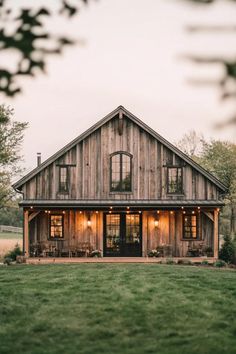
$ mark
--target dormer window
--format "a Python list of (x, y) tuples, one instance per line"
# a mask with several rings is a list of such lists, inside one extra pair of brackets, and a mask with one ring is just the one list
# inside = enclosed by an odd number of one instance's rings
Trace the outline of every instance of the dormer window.
[(60, 166), (59, 169), (59, 192), (66, 193), (67, 193), (69, 188), (69, 185), (68, 180), (69, 182), (68, 175), (68, 167), (66, 166)]
[(131, 192), (131, 169), (132, 155), (126, 152), (117, 152), (113, 154), (112, 154), (110, 158), (110, 174), (111, 178), (110, 183), (110, 188), (111, 192)]
[(168, 167), (168, 171), (167, 176), (168, 174), (167, 189), (167, 193), (170, 194), (182, 194), (183, 192), (183, 185), (182, 180), (183, 182), (182, 175), (182, 167)]

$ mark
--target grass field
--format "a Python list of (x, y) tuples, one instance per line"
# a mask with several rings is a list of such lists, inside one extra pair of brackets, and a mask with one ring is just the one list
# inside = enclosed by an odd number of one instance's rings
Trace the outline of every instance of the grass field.
[(9, 353), (50, 354), (69, 353), (98, 354), (102, 353), (137, 354), (155, 353), (166, 354), (211, 354), (236, 354), (236, 271), (183, 266), (135, 264), (80, 264), (78, 265), (43, 265), (39, 266), (29, 265), (0, 267), (0, 354)]
[(13, 233), (5, 232), (1, 232), (0, 235), (0, 261), (2, 260), (4, 255), (9, 251), (13, 249), (17, 243), (22, 247), (23, 239), (23, 238), (22, 234)]

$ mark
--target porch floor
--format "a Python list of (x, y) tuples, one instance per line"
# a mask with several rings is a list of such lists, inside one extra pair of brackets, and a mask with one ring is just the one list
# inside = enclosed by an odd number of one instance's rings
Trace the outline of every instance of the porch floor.
[[(148, 257), (103, 257), (99, 258), (93, 257), (94, 258), (84, 257), (54, 257), (45, 257), (41, 258), (35, 257), (31, 257), (26, 259), (26, 264), (38, 264), (73, 263), (156, 263), (156, 264), (164, 262), (169, 258), (160, 257), (156, 258)], [(207, 260), (211, 264), (215, 262), (217, 258), (211, 257), (172, 257), (173, 261), (178, 262), (178, 260), (183, 259), (191, 261), (194, 263), (200, 263), (204, 260)]]

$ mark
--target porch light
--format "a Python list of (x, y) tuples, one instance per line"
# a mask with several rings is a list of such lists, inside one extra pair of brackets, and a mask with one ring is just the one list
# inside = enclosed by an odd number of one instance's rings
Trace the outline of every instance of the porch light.
[(98, 214), (98, 211), (96, 211), (96, 214)]
[(200, 210), (200, 206), (198, 206), (198, 210)]
[(50, 214), (51, 213), (49, 209), (48, 213)]
[(47, 209), (46, 211), (45, 209), (45, 213), (48, 213)]
[(192, 214), (195, 214), (195, 211), (192, 211)]
[(220, 208), (217, 208), (217, 212), (220, 212)]
[(170, 210), (170, 214), (173, 214), (175, 212), (171, 211)]
[(157, 210), (157, 214), (161, 213), (159, 212), (161, 211)]
[(61, 212), (64, 214), (65, 214), (65, 211)]
[(91, 221), (90, 216), (88, 216), (87, 225), (89, 227), (91, 227)]
[(184, 208), (182, 205), (181, 209), (183, 210)]
[(139, 215), (140, 214), (143, 212), (139, 211)]
[(110, 210), (109, 213), (110, 214), (113, 212)]
[(131, 209), (129, 208), (131, 207), (127, 207), (127, 210)]
[(33, 209), (33, 206), (30, 206), (30, 209)]
[(111, 205), (110, 209), (112, 210), (113, 208)]
[(154, 225), (156, 229), (157, 228), (159, 224), (159, 222), (156, 218), (154, 221)]
[(80, 214), (82, 214), (82, 211), (79, 211)]
[(186, 211), (183, 211), (183, 214), (186, 214)]

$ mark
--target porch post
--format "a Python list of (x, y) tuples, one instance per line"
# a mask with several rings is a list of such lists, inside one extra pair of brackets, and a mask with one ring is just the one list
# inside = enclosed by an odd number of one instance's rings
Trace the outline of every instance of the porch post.
[(218, 219), (218, 215), (219, 213), (217, 209), (214, 209), (214, 258), (218, 258), (219, 244), (219, 234)]
[(26, 210), (24, 212), (24, 249), (23, 247), (24, 251), (24, 255), (27, 257), (29, 256), (29, 212), (30, 211)]

